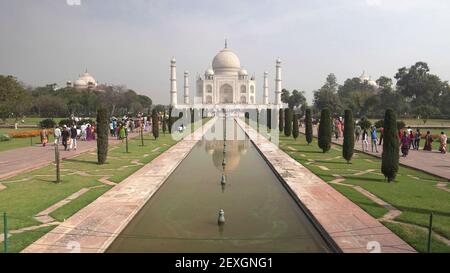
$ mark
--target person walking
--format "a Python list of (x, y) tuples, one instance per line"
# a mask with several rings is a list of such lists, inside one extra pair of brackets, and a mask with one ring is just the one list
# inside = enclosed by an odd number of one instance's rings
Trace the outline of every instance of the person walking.
[(78, 133), (76, 125), (73, 125), (71, 129), (70, 130), (70, 136), (71, 140), (69, 148), (69, 151), (73, 149), (76, 150), (77, 148), (77, 139)]
[(363, 152), (368, 152), (368, 134), (366, 129), (364, 129), (361, 136), (362, 144), (362, 148)]
[(410, 147), (411, 150), (411, 146), (414, 151), (415, 147), (415, 137), (412, 130), (409, 132), (410, 143), (409, 145)]
[(432, 151), (432, 146), (433, 138), (430, 132), (431, 131), (427, 131), (427, 133), (425, 139), (425, 145), (423, 150), (428, 151)]
[(374, 148), (375, 148), (375, 152), (378, 153), (377, 144), (377, 133), (375, 125), (373, 128), (372, 126), (371, 133), (371, 145), (372, 153), (374, 152)]
[(40, 136), (41, 138), (41, 142), (43, 146), (44, 148), (48, 142), (48, 132), (46, 128), (43, 128), (41, 131)]
[(447, 137), (445, 133), (443, 132), (441, 132), (440, 139), (440, 146), (439, 151), (443, 154), (447, 153), (446, 152), (446, 147), (448, 138)]
[(60, 130), (59, 126), (55, 126), (54, 133), (54, 144), (55, 146), (59, 144), (60, 143), (61, 133), (61, 128)]
[(361, 133), (361, 127), (357, 124), (355, 127), (355, 138), (357, 142), (359, 142)]
[(407, 132), (408, 131), (405, 131), (402, 137), (401, 142), (401, 150), (404, 158), (405, 157), (408, 155), (410, 147), (410, 138)]
[(414, 146), (415, 150), (419, 150), (420, 145), (420, 141), (421, 137), (420, 129), (417, 129), (414, 137)]
[(378, 145), (380, 145), (381, 147), (384, 137), (384, 127), (380, 127), (380, 137)]
[(66, 125), (64, 125), (63, 128), (61, 135), (62, 139), (62, 145), (64, 146), (64, 150), (67, 151), (68, 147), (68, 142), (70, 137), (70, 133)]

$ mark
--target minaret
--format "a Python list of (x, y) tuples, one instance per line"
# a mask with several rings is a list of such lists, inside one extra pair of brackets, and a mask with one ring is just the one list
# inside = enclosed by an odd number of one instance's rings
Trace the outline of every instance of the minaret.
[(281, 99), (282, 81), (281, 78), (281, 60), (279, 57), (276, 61), (276, 69), (275, 88), (275, 103), (276, 105), (280, 105), (282, 104)]
[(269, 93), (268, 88), (269, 90), (268, 83), (268, 71), (264, 72), (264, 76), (263, 89), (263, 103), (264, 105), (268, 105), (269, 103), (269, 98), (268, 100)]
[(188, 105), (189, 103), (190, 105), (189, 94), (189, 86), (188, 71), (185, 71), (184, 74), (184, 104)]
[(171, 84), (170, 95), (170, 103), (172, 106), (176, 106), (177, 104), (177, 93), (176, 74), (176, 59), (174, 58), (172, 58), (171, 63), (171, 75), (170, 80)]

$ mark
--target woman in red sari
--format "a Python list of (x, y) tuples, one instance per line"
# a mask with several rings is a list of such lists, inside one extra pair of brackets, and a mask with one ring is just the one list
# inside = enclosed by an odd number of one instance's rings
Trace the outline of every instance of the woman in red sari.
[(446, 153), (447, 137), (444, 132), (441, 132), (440, 139), (440, 146), (439, 151), (444, 154)]

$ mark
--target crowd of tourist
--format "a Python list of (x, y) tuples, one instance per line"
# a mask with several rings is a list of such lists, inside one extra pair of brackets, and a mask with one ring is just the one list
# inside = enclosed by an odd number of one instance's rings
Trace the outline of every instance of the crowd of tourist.
[[(424, 139), (425, 143), (423, 149), (425, 151), (432, 151), (433, 136), (429, 130), (423, 138), (423, 136), (419, 128), (414, 132), (409, 126), (406, 130), (398, 129), (398, 138), (403, 158), (408, 155), (410, 150), (414, 150), (419, 151), (421, 139)], [(377, 128), (376, 126), (372, 125), (368, 128), (363, 128), (359, 122), (356, 122), (354, 131), (356, 143), (361, 142), (362, 151), (369, 152), (369, 140), (372, 153), (378, 153), (378, 146), (382, 145), (384, 137), (384, 128), (382, 127)], [(333, 132), (337, 142), (343, 136), (344, 128), (344, 121), (342, 117), (337, 117), (333, 119)], [(447, 150), (447, 143), (448, 139), (445, 132), (441, 132), (438, 139), (439, 143), (439, 152), (445, 154)]]

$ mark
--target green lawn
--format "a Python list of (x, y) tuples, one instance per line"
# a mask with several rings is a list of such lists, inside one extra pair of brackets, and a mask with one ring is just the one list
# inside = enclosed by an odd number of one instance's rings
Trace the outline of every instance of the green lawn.
[[(74, 158), (62, 161), (61, 168), (61, 175), (62, 183), (55, 184), (55, 168), (53, 164), (42, 168), (0, 181), (6, 188), (0, 192), (0, 212), (8, 212), (8, 229), (12, 230), (41, 224), (33, 217), (38, 213), (83, 188), (95, 187), (84, 194), (50, 214), (57, 220), (63, 221), (96, 199), (112, 187), (99, 183), (98, 178), (107, 176), (110, 181), (119, 183), (143, 166), (132, 163), (136, 160), (143, 164), (148, 163), (176, 143), (172, 136), (161, 132), (160, 137), (156, 140), (149, 134), (144, 135), (144, 146), (141, 146), (140, 137), (129, 140), (129, 153), (126, 153), (125, 143), (110, 146), (107, 163), (103, 165), (98, 165), (96, 153), (85, 153)], [(10, 250), (19, 251), (27, 246), (26, 242), (32, 242), (47, 232), (45, 228), (36, 239), (36, 232), (28, 232), (11, 236), (9, 244), (14, 245), (16, 241), (21, 246), (12, 246)], [(3, 223), (0, 227), (0, 233), (3, 233)], [(195, 128), (199, 127), (201, 123), (197, 122)], [(187, 135), (189, 131), (182, 134)]]
[[(332, 149), (327, 153), (323, 153), (318, 147), (316, 138), (311, 145), (306, 144), (305, 136), (301, 134), (296, 141), (291, 137), (285, 137), (283, 133), (280, 137), (280, 148), (307, 168), (327, 182), (335, 179), (334, 175), (340, 175), (346, 179), (343, 183), (354, 185), (358, 185), (404, 212), (396, 220), (402, 222), (409, 223), (423, 227), (427, 226), (430, 212), (434, 213), (433, 231), (449, 239), (450, 237), (450, 193), (435, 187), (440, 180), (433, 176), (400, 165), (397, 179), (392, 183), (386, 182), (380, 170), (381, 166), (381, 159), (361, 153), (355, 153), (353, 160), (348, 165), (342, 157), (342, 146), (332, 145)], [(374, 217), (378, 218), (383, 214), (384, 208), (372, 202), (355, 190), (342, 186), (331, 185), (340, 192)], [(355, 176), (356, 173), (373, 169), (373, 172)], [(324, 170), (317, 166), (323, 166), (330, 170)], [(404, 231), (404, 237), (411, 233)], [(312, 165), (309, 160), (313, 160)], [(398, 234), (397, 230), (392, 230)]]
[[(411, 126), (418, 125), (422, 126), (426, 125), (439, 126), (450, 126), (450, 120), (448, 119), (430, 119), (424, 124), (422, 119), (403, 119), (399, 118), (398, 120), (404, 121), (407, 126)], [(380, 119), (368, 119), (373, 123), (379, 120)]]
[[(31, 146), (32, 145), (39, 145), (40, 143), (40, 137), (34, 137), (32, 138), (12, 138), (8, 141), (0, 141), (0, 152), (13, 149)], [(12, 131), (16, 131), (15, 129), (0, 128), (0, 135), (7, 134)], [(17, 131), (25, 131), (34, 130), (36, 129), (28, 128), (19, 128)], [(49, 137), (49, 142), (55, 141), (54, 140), (53, 135)]]
[[(34, 117), (25, 117), (24, 119), (24, 123), (21, 122), (22, 119), (19, 119), (18, 124), (21, 125), (38, 125), (40, 121), (41, 121), (48, 118)], [(6, 123), (4, 124), (14, 125), (16, 121), (12, 118), (8, 118), (10, 119), (6, 119)], [(63, 119), (67, 119), (68, 118), (59, 117), (57, 118), (53, 118), (54, 121), (58, 123), (59, 121)]]

